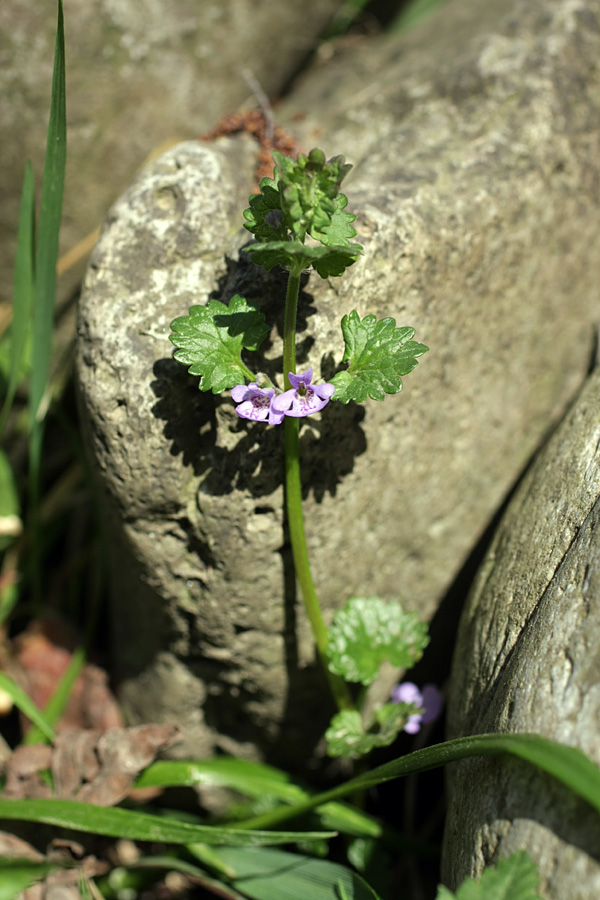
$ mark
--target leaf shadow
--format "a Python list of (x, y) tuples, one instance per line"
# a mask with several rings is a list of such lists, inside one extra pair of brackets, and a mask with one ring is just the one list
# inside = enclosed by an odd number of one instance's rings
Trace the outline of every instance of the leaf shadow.
[[(152, 409), (154, 415), (164, 421), (163, 433), (170, 446), (171, 456), (181, 456), (183, 465), (192, 467), (195, 476), (200, 478), (200, 490), (213, 495), (226, 495), (236, 490), (248, 491), (255, 499), (269, 495), (283, 483), (283, 428), (239, 419), (228, 393), (218, 396), (198, 390), (199, 378), (188, 374), (183, 366), (169, 356), (155, 361), (151, 388), (157, 399)], [(332, 401), (322, 413), (301, 421), (300, 442), (302, 465), (303, 497), (313, 496), (319, 503), (327, 493), (335, 497), (338, 484), (353, 470), (355, 458), (366, 451), (367, 441), (361, 425), (365, 416), (365, 408), (352, 402), (346, 405)], [(228, 260), (228, 269), (211, 297), (226, 302), (237, 292), (257, 306), (274, 325), (274, 331), (280, 340), (282, 335), (286, 273), (281, 270), (268, 273), (251, 263), (241, 253), (241, 260)], [(273, 380), (280, 380), (282, 356), (275, 351), (273, 333), (265, 339), (260, 353), (249, 354), (246, 360), (255, 370), (263, 371)], [(298, 331), (303, 332), (315, 311), (312, 295), (307, 291), (305, 278), (301, 291), (298, 310)], [(307, 360), (315, 339), (307, 336), (297, 342), (296, 354), (299, 369)], [(322, 367), (328, 378), (335, 368), (331, 354), (325, 354)]]

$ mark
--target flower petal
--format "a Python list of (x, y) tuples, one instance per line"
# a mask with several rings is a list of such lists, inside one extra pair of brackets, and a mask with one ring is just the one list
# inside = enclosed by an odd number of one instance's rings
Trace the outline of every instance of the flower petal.
[(303, 395), (296, 393), (291, 409), (285, 414), (296, 417), (303, 417), (319, 411), (327, 404), (328, 400), (319, 398), (315, 393), (312, 388), (307, 388), (307, 392)]
[(434, 722), (439, 716), (442, 710), (444, 704), (443, 695), (435, 684), (427, 684), (423, 686), (422, 695), (422, 704), (425, 710), (422, 719), (423, 724), (428, 724)]
[(269, 406), (260, 406), (254, 403), (252, 399), (247, 399), (235, 408), (238, 416), (248, 419), (258, 421), (266, 419), (269, 413)]
[(281, 423), (285, 417), (285, 412), (276, 410), (273, 406), (273, 401), (269, 408), (269, 414), (268, 423), (271, 425), (277, 425)]
[(409, 717), (408, 721), (404, 727), (404, 732), (411, 734), (415, 734), (419, 732), (421, 727), (422, 717), (420, 714), (416, 714)]
[(313, 368), (311, 367), (304, 372), (298, 375), (290, 372), (288, 375), (292, 387), (296, 390), (300, 387), (300, 384), (309, 385), (311, 384), (313, 375)]
[(285, 413), (291, 405), (296, 395), (296, 390), (293, 388), (273, 398), (271, 402), (272, 408), (277, 412), (281, 412)]
[(423, 698), (416, 684), (409, 682), (404, 682), (394, 687), (391, 693), (391, 697), (392, 701), (398, 703), (402, 702), (407, 703), (414, 703), (420, 706), (423, 706)]
[(243, 401), (246, 397), (248, 392), (248, 388), (245, 384), (241, 384), (235, 386), (231, 391), (231, 395), (234, 402), (239, 403)]
[(312, 385), (311, 388), (317, 396), (323, 400), (328, 401), (335, 392), (335, 385), (328, 383), (320, 384)]

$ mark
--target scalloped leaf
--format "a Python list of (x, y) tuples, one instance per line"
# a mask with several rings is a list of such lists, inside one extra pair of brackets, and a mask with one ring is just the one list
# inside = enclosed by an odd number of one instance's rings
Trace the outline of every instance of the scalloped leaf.
[(416, 704), (396, 703), (387, 703), (376, 712), (377, 730), (365, 730), (360, 713), (354, 710), (345, 710), (338, 713), (332, 718), (330, 725), (325, 734), (328, 755), (337, 758), (353, 758), (365, 755), (377, 747), (387, 746), (392, 743), (414, 713), (420, 711)]
[(362, 598), (351, 597), (344, 608), (335, 614), (333, 625), (329, 628), (328, 663), (329, 670), (348, 681), (369, 684), (374, 680), (383, 661), (388, 660), (395, 666), (406, 668), (413, 666), (420, 658), (429, 641), (427, 624), (421, 621), (414, 612), (405, 612), (398, 601), (385, 602), (379, 597)]
[(478, 879), (468, 878), (460, 885), (456, 894), (441, 885), (435, 900), (539, 900), (540, 896), (538, 892), (540, 880), (537, 868), (525, 851), (517, 851), (507, 858), (500, 860), (495, 868), (486, 868)]
[(247, 252), (251, 255), (254, 262), (262, 266), (269, 271), (276, 265), (280, 265), (298, 274), (303, 270), (312, 266), (322, 278), (342, 275), (346, 268), (353, 264), (360, 256), (363, 248), (357, 244), (350, 244), (346, 246), (307, 246), (298, 241), (274, 241), (266, 243), (257, 243), (246, 248)]
[(314, 237), (326, 231), (338, 209), (337, 198), (341, 182), (352, 166), (345, 163), (343, 156), (334, 157), (327, 161), (324, 152), (318, 149), (312, 149), (308, 155), (300, 154), (296, 161), (277, 151), (272, 153), (276, 164), (274, 173), (281, 196), (281, 206), (285, 223), (294, 238), (303, 242), (307, 233)]
[(174, 354), (175, 359), (188, 366), (190, 374), (202, 376), (199, 387), (202, 391), (212, 390), (216, 394), (244, 382), (248, 372), (241, 359), (241, 349), (256, 351), (270, 330), (262, 313), (239, 295), (234, 295), (228, 305), (212, 299), (206, 306), (191, 306), (188, 315), (174, 319), (171, 325), (170, 341), (178, 348)]
[(281, 204), (281, 196), (275, 180), (264, 176), (259, 182), (260, 194), (250, 195), (249, 202), (250, 206), (244, 211), (243, 215), (245, 220), (244, 227), (255, 236), (258, 241), (264, 242), (278, 240), (282, 241), (287, 239), (288, 232), (284, 222)]
[(425, 345), (412, 340), (416, 330), (410, 327), (396, 327), (395, 319), (388, 317), (379, 320), (373, 315), (367, 315), (362, 320), (354, 309), (350, 314), (343, 316), (341, 325), (345, 343), (344, 362), (348, 362), (348, 369), (336, 374), (331, 380), (336, 389), (334, 399), (347, 404), (351, 399), (363, 403), (368, 396), (372, 399), (380, 401), (385, 400), (385, 394), (393, 394), (402, 390), (402, 377), (408, 374), (417, 366), (419, 357), (429, 350)]
[[(345, 194), (339, 193), (334, 202), (336, 207), (329, 221), (320, 232), (313, 228), (310, 233), (312, 237), (319, 241), (324, 245), (329, 246), (350, 246), (350, 240), (358, 234), (352, 224), (356, 219), (356, 215), (348, 213), (344, 211), (348, 203), (348, 199)], [(355, 244), (354, 246), (362, 247), (361, 245)]]

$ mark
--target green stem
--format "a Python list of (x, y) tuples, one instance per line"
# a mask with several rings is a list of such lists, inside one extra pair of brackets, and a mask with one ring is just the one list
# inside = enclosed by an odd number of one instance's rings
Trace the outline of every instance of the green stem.
[[(300, 274), (290, 271), (286, 294), (283, 343), (283, 367), (284, 389), (288, 390), (292, 387), (289, 378), (289, 372), (295, 372), (296, 367), (295, 356), (295, 340), (296, 322), (300, 283)], [(289, 417), (286, 417), (286, 424)]]
[[(339, 709), (355, 709), (347, 684), (343, 679), (328, 670), (327, 661), (328, 634), (321, 612), (312, 577), (307, 549), (302, 507), (299, 448), (299, 418), (285, 416), (285, 475), (287, 516), (295, 571), (317, 648), (328, 678), (332, 694)], [(285, 308), (283, 357), (285, 390), (290, 389), (289, 372), (295, 372), (295, 326), (301, 274), (291, 272), (289, 276)]]

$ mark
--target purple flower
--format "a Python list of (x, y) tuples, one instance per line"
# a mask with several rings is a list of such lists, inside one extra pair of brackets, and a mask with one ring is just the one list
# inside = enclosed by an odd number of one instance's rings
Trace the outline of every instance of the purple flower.
[(237, 416), (256, 421), (268, 420), (268, 424), (279, 424), (283, 421), (284, 413), (273, 409), (273, 400), (275, 392), (273, 388), (261, 389), (257, 383), (251, 383), (247, 386), (242, 384), (235, 386), (231, 392), (232, 398), (237, 405), (236, 410)]
[(299, 376), (289, 372), (289, 378), (292, 388), (272, 400), (272, 409), (279, 413), (296, 417), (303, 417), (319, 411), (328, 403), (336, 388), (331, 384), (312, 385), (313, 368), (311, 367)]
[(410, 734), (416, 734), (423, 724), (429, 724), (437, 719), (443, 706), (442, 694), (434, 684), (426, 684), (421, 692), (414, 683), (405, 682), (396, 686), (391, 693), (392, 702), (414, 704), (421, 708), (423, 712), (411, 715), (403, 730)]

